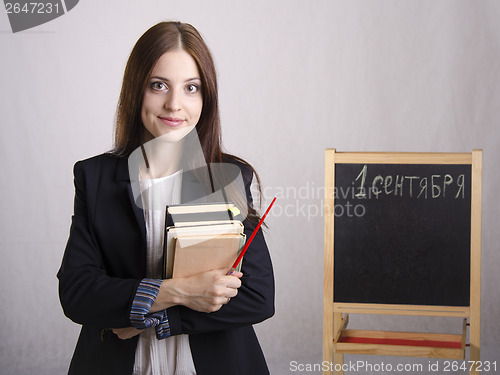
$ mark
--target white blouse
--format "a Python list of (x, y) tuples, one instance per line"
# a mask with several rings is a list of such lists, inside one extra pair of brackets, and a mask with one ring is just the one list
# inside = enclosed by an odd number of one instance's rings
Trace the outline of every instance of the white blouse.
[[(177, 204), (181, 202), (182, 170), (168, 176), (155, 179), (140, 180), (141, 192), (146, 229), (147, 250), (146, 273), (146, 278), (162, 279), (163, 244), (165, 219), (165, 209), (167, 205)], [(180, 335), (161, 340), (156, 339), (154, 327), (145, 330), (140, 334), (135, 354), (135, 359), (133, 375), (196, 375), (195, 369), (190, 349), (188, 335)]]

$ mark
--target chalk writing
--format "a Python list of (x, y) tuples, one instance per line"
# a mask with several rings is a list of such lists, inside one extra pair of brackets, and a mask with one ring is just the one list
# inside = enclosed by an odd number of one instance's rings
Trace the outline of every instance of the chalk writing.
[(432, 199), (451, 197), (455, 199), (465, 199), (465, 178), (464, 174), (454, 175), (448, 173), (444, 174), (432, 174), (428, 176), (400, 175), (377, 175), (370, 179), (369, 176), (368, 165), (365, 164), (352, 184), (358, 183), (356, 198), (364, 199), (374, 195), (377, 199), (379, 195), (408, 196), (411, 198)]

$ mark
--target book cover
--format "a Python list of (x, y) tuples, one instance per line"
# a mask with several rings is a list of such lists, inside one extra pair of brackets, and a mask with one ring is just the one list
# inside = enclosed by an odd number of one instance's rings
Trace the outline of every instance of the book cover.
[(208, 235), (194, 235), (178, 236), (173, 240), (175, 241), (172, 277), (187, 277), (199, 273), (224, 268), (230, 269), (244, 245), (245, 241), (245, 234), (223, 234), (214, 236)]

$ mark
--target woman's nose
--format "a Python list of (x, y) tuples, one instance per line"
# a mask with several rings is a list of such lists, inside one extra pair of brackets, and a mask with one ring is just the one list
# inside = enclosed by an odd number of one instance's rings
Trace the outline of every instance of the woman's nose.
[(171, 111), (175, 111), (179, 110), (181, 105), (180, 101), (180, 97), (179, 93), (175, 90), (171, 90), (167, 95), (166, 97), (165, 106), (166, 109)]

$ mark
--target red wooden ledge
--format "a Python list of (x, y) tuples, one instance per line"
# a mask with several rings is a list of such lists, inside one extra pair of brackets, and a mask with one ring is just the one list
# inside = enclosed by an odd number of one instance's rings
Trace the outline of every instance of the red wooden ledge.
[(461, 349), (461, 342), (446, 341), (424, 340), (393, 339), (389, 338), (376, 338), (354, 337), (341, 337), (338, 342), (347, 343), (376, 344), (387, 345), (415, 346), (433, 347), (450, 348)]

